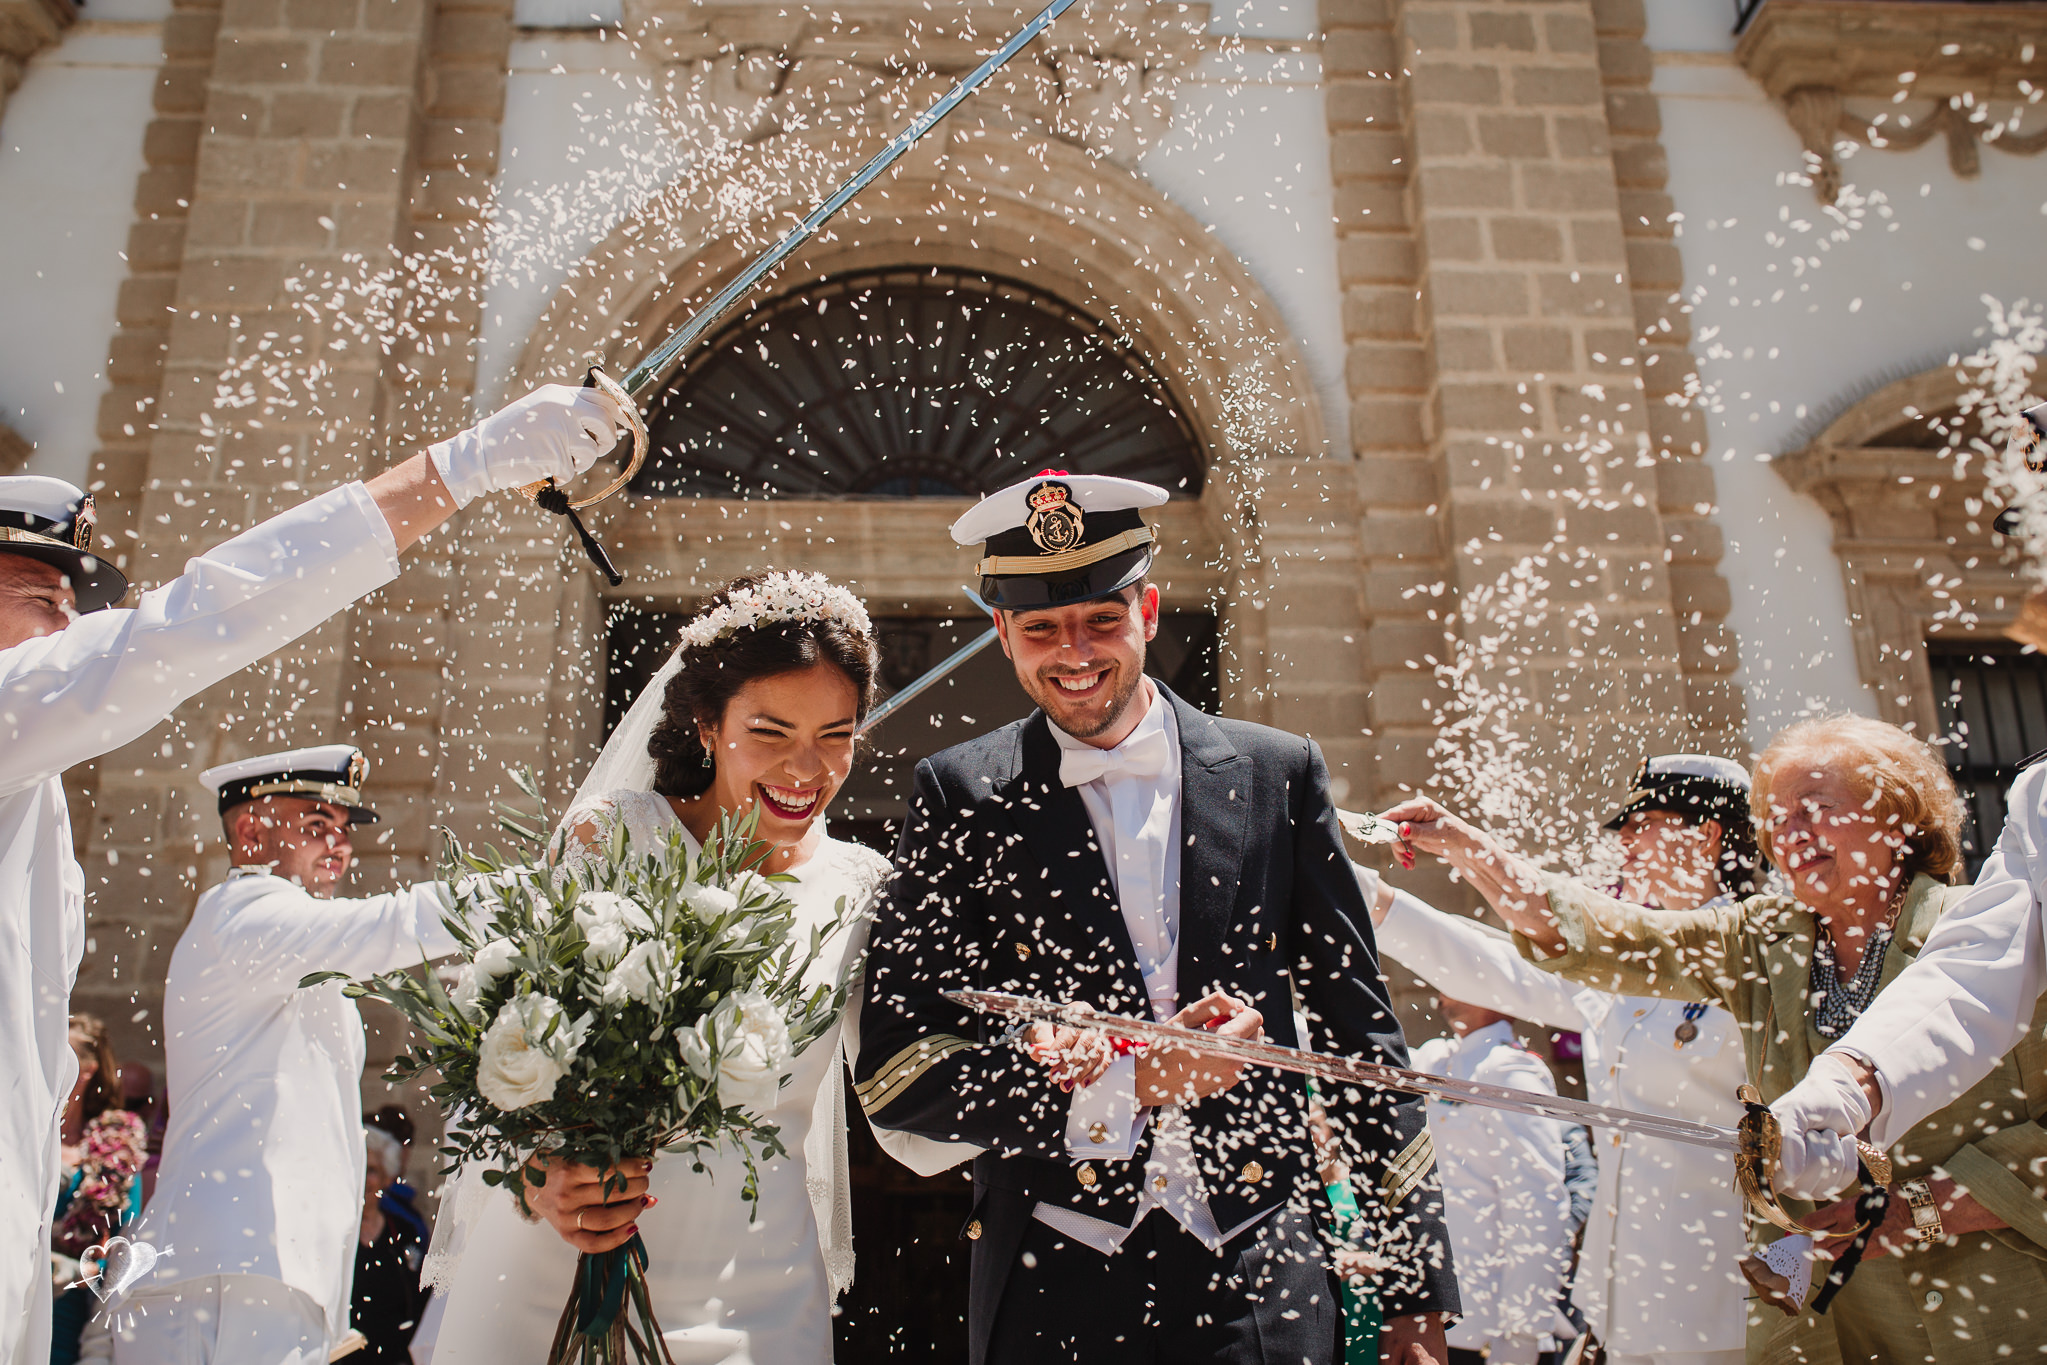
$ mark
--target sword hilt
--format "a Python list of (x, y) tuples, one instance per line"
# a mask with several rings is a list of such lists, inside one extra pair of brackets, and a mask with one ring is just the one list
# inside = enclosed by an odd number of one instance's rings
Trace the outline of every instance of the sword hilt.
[[(593, 365), (586, 373), (583, 387), (597, 389), (617, 403), (629, 428), (631, 453), (622, 472), (599, 491), (589, 496), (569, 499), (568, 508), (573, 511), (589, 507), (610, 497), (628, 485), (643, 466), (650, 446), (650, 436), (644, 418), (631, 394), (615, 379)], [(552, 478), (522, 486), (520, 491), (537, 503), (543, 490), (558, 486)]]

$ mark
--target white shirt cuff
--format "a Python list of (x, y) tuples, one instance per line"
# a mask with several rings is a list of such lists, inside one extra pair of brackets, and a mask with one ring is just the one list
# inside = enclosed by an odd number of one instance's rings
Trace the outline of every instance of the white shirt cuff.
[(1114, 1059), (1106, 1073), (1092, 1084), (1075, 1090), (1071, 1098), (1066, 1135), (1069, 1156), (1079, 1161), (1091, 1158), (1130, 1159), (1141, 1135), (1143, 1114), (1137, 1103), (1135, 1080), (1136, 1056), (1126, 1055)]
[(1903, 1132), (1891, 1133), (1891, 1117), (1896, 1112), (1891, 1086), (1878, 1061), (1857, 1047), (1844, 1047), (1837, 1044), (1827, 1049), (1845, 1057), (1852, 1057), (1870, 1068), (1876, 1080), (1879, 1093), (1879, 1106), (1868, 1127), (1871, 1142), (1885, 1151), (1904, 1136)]

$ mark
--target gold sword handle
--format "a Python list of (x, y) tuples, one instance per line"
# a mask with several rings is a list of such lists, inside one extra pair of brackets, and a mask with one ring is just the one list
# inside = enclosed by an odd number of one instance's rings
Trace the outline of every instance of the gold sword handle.
[(1782, 1206), (1774, 1192), (1771, 1176), (1780, 1159), (1782, 1135), (1776, 1116), (1761, 1102), (1759, 1092), (1753, 1085), (1742, 1084), (1736, 1094), (1745, 1111), (1738, 1123), (1739, 1145), (1735, 1160), (1736, 1186), (1750, 1211), (1789, 1234), (1809, 1233)]
[[(617, 403), (630, 429), (631, 453), (621, 473), (595, 494), (570, 501), (570, 509), (580, 510), (605, 500), (627, 486), (643, 466), (650, 446), (650, 436), (643, 416), (629, 392), (618, 382), (598, 367), (593, 366), (587, 371), (584, 386), (598, 389)], [(529, 499), (537, 500), (541, 491), (555, 483), (551, 478), (520, 487)]]

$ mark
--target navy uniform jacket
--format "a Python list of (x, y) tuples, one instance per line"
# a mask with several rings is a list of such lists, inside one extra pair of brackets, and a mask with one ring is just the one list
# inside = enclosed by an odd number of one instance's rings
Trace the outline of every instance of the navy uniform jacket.
[[(1128, 1162), (1069, 1158), (1065, 1133), (1070, 1099), (1023, 1050), (998, 1042), (1007, 1022), (960, 1008), (939, 993), (959, 986), (1023, 993), (1149, 1018), (1147, 994), (1085, 805), (1058, 777), (1060, 752), (1042, 711), (919, 763), (891, 894), (872, 932), (855, 1083), (863, 1108), (877, 1126), (988, 1148), (977, 1160), (970, 1335), (979, 1362), (1017, 1245), (1038, 1200), (1125, 1225), (1134, 1216), (1146, 1145)], [(1268, 1039), (1296, 1044), (1289, 974), (1326, 1048), (1404, 1067), (1409, 1056), (1381, 976), (1367, 908), (1343, 847), (1320, 749), (1297, 735), (1199, 713), (1169, 692), (1184, 756), (1178, 981), (1183, 1005), (1219, 987), (1261, 1010)], [(1363, 1241), (1394, 1259), (1379, 1288), (1386, 1316), (1457, 1309), (1456, 1290), (1422, 1103), (1417, 1097), (1345, 1090), (1324, 1099), (1344, 1138), (1360, 1203), (1375, 1227)], [(1190, 1108), (1195, 1144), (1217, 1226), (1227, 1230), (1283, 1203), (1319, 1200), (1301, 1077), (1254, 1066), (1235, 1087)]]

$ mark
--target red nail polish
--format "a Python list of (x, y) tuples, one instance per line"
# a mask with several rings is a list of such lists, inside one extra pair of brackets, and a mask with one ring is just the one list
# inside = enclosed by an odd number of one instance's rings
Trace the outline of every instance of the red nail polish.
[(643, 1209), (651, 1209), (658, 1204), (658, 1197), (650, 1195), (643, 1196)]

